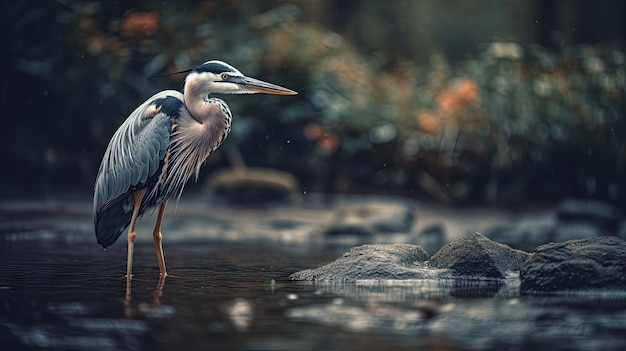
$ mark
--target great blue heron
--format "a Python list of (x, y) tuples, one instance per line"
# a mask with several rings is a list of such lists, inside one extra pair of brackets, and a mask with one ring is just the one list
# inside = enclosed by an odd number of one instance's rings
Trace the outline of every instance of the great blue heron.
[(127, 279), (131, 280), (136, 220), (149, 210), (158, 207), (158, 214), (153, 232), (153, 239), (161, 277), (167, 276), (162, 246), (161, 225), (169, 197), (179, 197), (188, 179), (195, 174), (197, 178), (200, 167), (210, 154), (218, 148), (230, 132), (232, 115), (228, 106), (224, 101), (210, 95), (215, 93), (232, 94), (243, 94), (262, 93), (282, 95), (296, 95), (295, 91), (276, 85), (245, 76), (238, 70), (225, 62), (213, 60), (181, 73), (187, 73), (182, 93), (174, 90), (168, 90), (157, 93), (135, 109), (115, 133), (109, 143), (98, 172), (94, 191), (93, 216), (96, 236), (99, 243), (105, 248), (113, 244), (128, 226)]

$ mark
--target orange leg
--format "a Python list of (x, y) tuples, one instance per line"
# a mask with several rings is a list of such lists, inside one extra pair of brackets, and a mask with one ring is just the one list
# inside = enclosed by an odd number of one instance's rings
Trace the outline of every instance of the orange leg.
[(157, 219), (155, 225), (153, 233), (153, 239), (160, 271), (160, 276), (163, 278), (167, 276), (166, 268), (165, 263), (162, 245), (162, 239), (161, 228), (162, 222), (167, 204), (167, 199), (160, 207)]
[(134, 246), (135, 239), (136, 237), (135, 226), (141, 204), (146, 191), (146, 188), (138, 191), (133, 194), (134, 198), (134, 207), (132, 216), (128, 231), (127, 271), (126, 274), (127, 281), (130, 281), (132, 278), (132, 269)]

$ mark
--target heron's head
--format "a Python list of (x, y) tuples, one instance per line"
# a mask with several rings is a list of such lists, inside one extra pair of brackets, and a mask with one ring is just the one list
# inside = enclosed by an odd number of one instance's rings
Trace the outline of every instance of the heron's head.
[(283, 87), (243, 75), (239, 70), (224, 62), (216, 60), (210, 60), (190, 70), (185, 80), (185, 90), (191, 89), (198, 94), (205, 96), (212, 93), (233, 94), (247, 94), (260, 93), (280, 95), (295, 95), (297, 92)]

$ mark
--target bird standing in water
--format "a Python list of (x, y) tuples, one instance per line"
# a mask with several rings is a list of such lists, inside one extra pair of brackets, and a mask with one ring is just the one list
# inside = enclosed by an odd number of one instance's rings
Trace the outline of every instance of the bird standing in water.
[(161, 225), (168, 201), (171, 196), (180, 197), (187, 180), (195, 174), (197, 178), (200, 167), (211, 153), (218, 148), (230, 132), (232, 115), (228, 106), (224, 101), (211, 95), (216, 93), (229, 94), (246, 94), (261, 93), (281, 95), (296, 95), (295, 91), (256, 79), (244, 76), (241, 72), (225, 62), (213, 60), (181, 73), (187, 73), (182, 93), (174, 90), (168, 90), (157, 93), (135, 109), (115, 133), (110, 141), (100, 166), (95, 185), (93, 208), (93, 217), (97, 241), (105, 248), (113, 244), (128, 227), (127, 281), (132, 277), (133, 252), (136, 235), (135, 228), (136, 220), (149, 210), (158, 207), (158, 213), (153, 233), (153, 237), (161, 278), (167, 275), (162, 245)]

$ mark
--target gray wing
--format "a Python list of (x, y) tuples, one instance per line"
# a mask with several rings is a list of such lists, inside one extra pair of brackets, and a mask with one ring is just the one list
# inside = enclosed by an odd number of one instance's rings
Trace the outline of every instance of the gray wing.
[(97, 177), (94, 191), (93, 214), (96, 236), (100, 244), (105, 247), (111, 245), (120, 235), (129, 224), (133, 206), (132, 195), (135, 191), (147, 187), (157, 181), (168, 147), (172, 130), (172, 120), (177, 117), (183, 104), (182, 93), (171, 90), (161, 92), (154, 95), (132, 112), (125, 122), (121, 125), (113, 136), (104, 155)]

